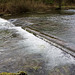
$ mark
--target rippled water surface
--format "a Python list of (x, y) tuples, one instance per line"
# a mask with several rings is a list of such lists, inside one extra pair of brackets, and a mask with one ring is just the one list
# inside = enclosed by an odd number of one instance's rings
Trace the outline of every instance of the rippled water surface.
[(67, 41), (68, 42), (75, 44), (75, 10), (71, 9), (69, 10), (60, 11), (56, 12), (56, 11), (52, 13), (52, 12), (49, 14), (32, 14), (27, 17), (24, 17), (23, 14), (21, 18), (15, 18), (14, 20), (15, 20), (17, 21), (13, 22), (13, 19), (11, 19), (9, 20), (12, 21), (14, 24), (18, 25), (22, 25), (24, 28), (24, 26), (33, 25), (30, 27), (34, 26), (32, 27), (40, 31), (49, 34), (47, 35), (51, 34), (56, 36), (62, 39)]

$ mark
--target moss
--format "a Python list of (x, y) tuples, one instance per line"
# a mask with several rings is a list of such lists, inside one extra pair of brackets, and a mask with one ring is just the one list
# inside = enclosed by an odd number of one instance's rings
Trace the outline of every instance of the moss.
[(21, 72), (20, 70), (19, 75), (27, 75), (27, 73), (22, 71)]
[(0, 73), (0, 75), (27, 75), (27, 73), (22, 71), (18, 73), (8, 73), (6, 72)]

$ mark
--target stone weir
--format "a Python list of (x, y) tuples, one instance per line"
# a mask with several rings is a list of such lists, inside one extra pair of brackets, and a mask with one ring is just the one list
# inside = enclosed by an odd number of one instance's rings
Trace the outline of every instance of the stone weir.
[(34, 28), (27, 26), (29, 27), (24, 28), (29, 32), (32, 33), (38, 37), (53, 45), (59, 48), (68, 53), (74, 57), (75, 57), (75, 45), (71, 43), (69, 43), (66, 41), (62, 40), (59, 38), (53, 35), (48, 35), (45, 33), (40, 32), (38, 31)]

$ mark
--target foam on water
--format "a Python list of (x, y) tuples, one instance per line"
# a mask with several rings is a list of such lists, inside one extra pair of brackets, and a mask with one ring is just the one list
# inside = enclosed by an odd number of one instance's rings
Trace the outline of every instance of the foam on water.
[[(0, 26), (4, 26), (3, 27), (5, 26), (9, 28), (7, 29), (12, 29), (16, 30), (18, 34), (20, 34), (23, 38), (24, 39), (18, 42), (19, 44), (24, 46), (27, 45), (28, 45), (28, 50), (27, 48), (29, 54), (30, 52), (30, 54), (37, 53), (41, 53), (43, 57), (43, 59), (46, 63), (45, 64), (46, 66), (51, 68), (52, 66), (52, 68), (56, 66), (68, 64), (75, 64), (75, 59), (70, 55), (64, 52), (58, 48), (57, 48), (54, 46), (53, 46), (50, 44), (42, 40), (30, 33), (25, 30), (24, 30), (20, 27), (12, 26), (14, 25), (9, 22), (5, 20), (0, 18)], [(1, 53), (1, 49), (0, 51)]]
[(67, 54), (58, 48), (57, 48), (42, 40), (38, 38), (32, 34), (28, 32), (27, 31), (22, 29), (21, 27), (17, 27), (18, 32), (22, 35), (20, 36), (23, 36), (23, 38), (27, 38), (28, 39), (22, 42), (25, 43), (23, 42), (29, 43), (31, 51), (30, 49), (29, 53), (42, 53), (43, 56), (45, 61), (46, 61), (47, 68), (49, 66), (51, 68), (55, 67), (56, 66), (68, 64), (75, 64), (75, 60), (71, 55)]
[(4, 28), (13, 27), (14, 25), (6, 20), (5, 20), (1, 18), (0, 19), (0, 28), (6, 27)]

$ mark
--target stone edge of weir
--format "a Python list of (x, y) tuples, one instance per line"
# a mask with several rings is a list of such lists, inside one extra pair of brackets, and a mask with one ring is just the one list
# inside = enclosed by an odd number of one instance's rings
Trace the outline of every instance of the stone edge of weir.
[[(65, 41), (60, 39), (55, 36), (51, 35), (48, 35), (45, 33), (40, 32), (33, 28), (28, 26), (28, 27), (25, 28), (25, 30), (29, 32), (34, 34), (34, 35), (38, 37), (40, 36), (40, 38), (49, 43), (57, 47), (66, 52), (74, 57), (75, 57), (75, 45), (70, 43), (68, 43)], [(37, 36), (37, 35), (38, 35), (39, 36)]]

